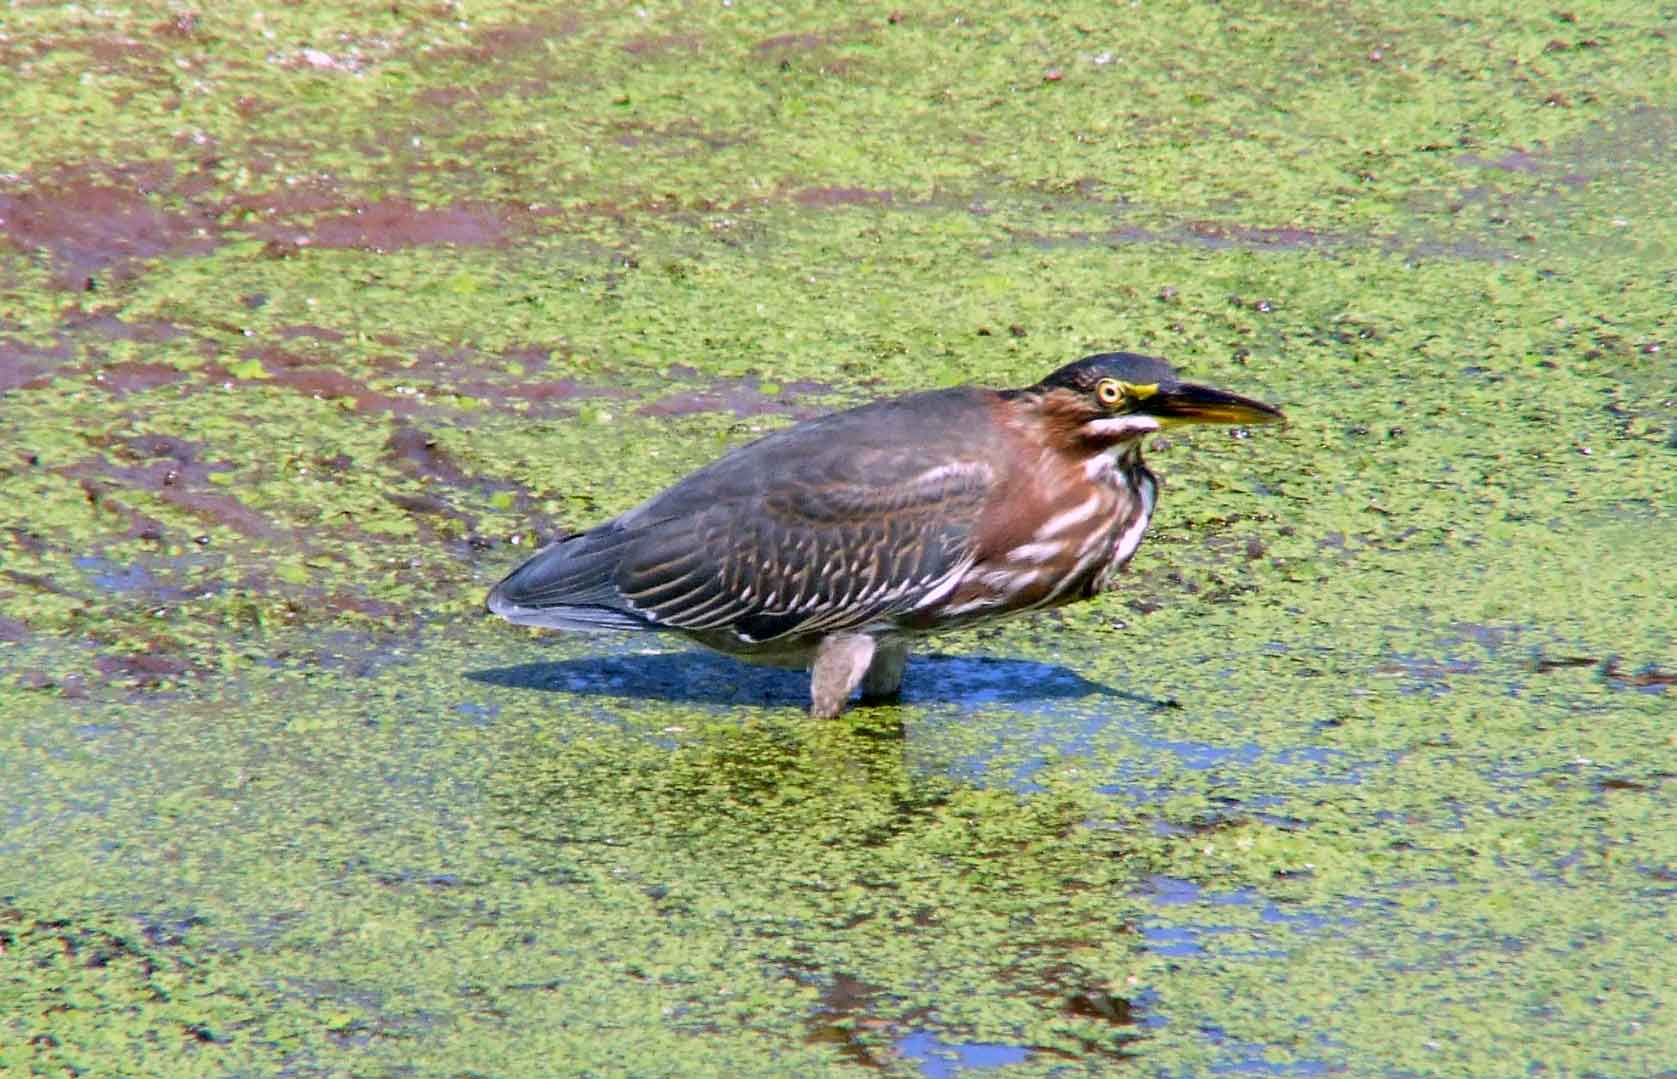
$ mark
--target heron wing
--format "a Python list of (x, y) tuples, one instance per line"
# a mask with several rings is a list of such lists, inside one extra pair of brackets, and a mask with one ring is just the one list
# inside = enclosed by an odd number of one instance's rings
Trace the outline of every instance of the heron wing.
[(812, 482), (806, 477), (774, 486), (755, 498), (713, 504), (695, 515), (669, 519), (643, 531), (617, 570), (615, 584), (628, 610), (659, 625), (689, 630), (732, 628), (744, 642), (759, 643), (783, 637), (858, 627), (921, 604), (972, 562), (973, 534), (992, 480), (990, 465), (981, 460), (936, 463), (894, 483)]
[(973, 559), (978, 520), (996, 484), (985, 391), (949, 390), (873, 405), (798, 425), (737, 450), (610, 523), (547, 547), (492, 591), (489, 606), (511, 620), (560, 628), (731, 629), (747, 643), (862, 626), (927, 603), (948, 590)]

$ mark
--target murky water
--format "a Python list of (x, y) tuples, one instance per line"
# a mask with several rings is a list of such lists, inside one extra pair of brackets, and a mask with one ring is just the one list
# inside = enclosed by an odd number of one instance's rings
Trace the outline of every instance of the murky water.
[[(1674, 143), (1665, 16), (1634, 4), (1522, 15), (1488, 3), (1430, 23), (1400, 5), (1324, 11), (1055, 9), (857, 13), (731, 5), (681, 10), (490, 7), (113, 12), (93, 21), (52, 6), (14, 9), (0, 39), (10, 115), (55, 118), (9, 130), (0, 197), (0, 1073), (159, 1075), (1659, 1075), (1674, 1068), (1677, 778), (1677, 389), (1671, 361)], [(1148, 450), (1166, 482), (1153, 530), (1116, 595), (1038, 619), (931, 641), (910, 664), (902, 703), (809, 722), (806, 678), (642, 639), (536, 636), (484, 618), (483, 591), (539, 541), (616, 514), (728, 448), (784, 423), (889, 393), (961, 381), (1016, 386), (1086, 351), (1147, 350), (1287, 408), (1285, 431), (1171, 434)]]

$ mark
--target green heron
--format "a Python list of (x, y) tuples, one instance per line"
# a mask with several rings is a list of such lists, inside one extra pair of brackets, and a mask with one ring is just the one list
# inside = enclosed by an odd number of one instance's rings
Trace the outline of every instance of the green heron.
[(1186, 423), (1256, 424), (1283, 420), (1282, 412), (1258, 401), (1182, 380), (1162, 359), (1122, 352), (1088, 356), (1023, 389), (954, 388), (913, 394), (806, 421), (737, 449), (611, 521), (544, 547), (495, 586), (486, 600), (490, 611), (515, 623), (566, 630), (673, 631), (717, 651), (758, 663), (811, 668), (812, 714), (835, 717), (860, 685), (867, 700), (894, 696), (901, 684), (910, 638), (926, 633), (1087, 599), (1110, 587), (1138, 548), (1155, 507), (1158, 481), (1142, 460), (1142, 441), (1167, 426)]

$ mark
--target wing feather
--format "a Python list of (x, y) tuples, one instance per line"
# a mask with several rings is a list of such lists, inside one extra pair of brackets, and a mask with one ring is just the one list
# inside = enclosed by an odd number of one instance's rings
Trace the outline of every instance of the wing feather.
[(545, 548), (495, 587), (490, 608), (516, 621), (567, 628), (713, 629), (730, 626), (747, 643), (870, 625), (913, 610), (947, 589), (974, 559), (977, 524), (999, 479), (991, 462), (995, 449), (983, 391), (955, 390), (888, 402), (800, 425), (741, 448), (608, 524)]
[[(759, 643), (790, 636), (858, 627), (912, 609), (956, 568), (973, 560), (973, 535), (994, 477), (983, 462), (960, 462), (961, 468), (944, 462), (904, 484), (869, 486), (851, 483), (775, 490), (762, 499), (712, 506), (697, 520), (662, 529), (664, 541), (688, 544), (714, 588), (698, 588), (681, 597), (664, 597), (654, 604), (642, 600), (641, 575), (658, 565), (636, 548), (619, 568), (618, 585), (639, 612), (670, 628), (701, 629), (731, 622), (742, 640)], [(740, 601), (723, 609), (716, 601), (725, 593)], [(702, 534), (710, 543), (694, 543)]]

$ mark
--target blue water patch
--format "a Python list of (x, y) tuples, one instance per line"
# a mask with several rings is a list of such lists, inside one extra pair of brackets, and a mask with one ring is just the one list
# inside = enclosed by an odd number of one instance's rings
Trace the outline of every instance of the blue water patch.
[(152, 586), (154, 582), (152, 575), (138, 565), (123, 565), (104, 558), (92, 556), (81, 556), (73, 560), (76, 567), (87, 572), (93, 584), (102, 589), (115, 592), (134, 591)]
[(929, 1033), (921, 1031), (906, 1036), (895, 1043), (896, 1052), (905, 1059), (917, 1062), (923, 1075), (930, 1079), (951, 1079), (965, 1071), (1002, 1067), (1025, 1062), (1030, 1056), (1030, 1050), (1022, 1046), (1000, 1043), (947, 1043)]

